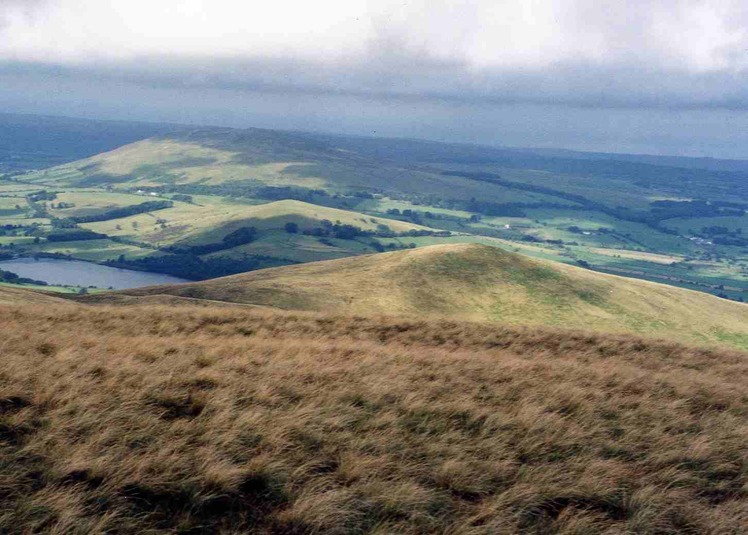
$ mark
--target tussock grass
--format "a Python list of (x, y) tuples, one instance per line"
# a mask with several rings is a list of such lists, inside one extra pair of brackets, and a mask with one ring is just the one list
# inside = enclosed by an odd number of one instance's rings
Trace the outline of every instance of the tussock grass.
[(0, 533), (471, 533), (743, 533), (748, 523), (748, 356), (738, 352), (692, 348), (633, 337), (483, 325), (440, 320), (418, 321), (355, 317), (344, 318), (254, 309), (147, 306), (0, 306)]

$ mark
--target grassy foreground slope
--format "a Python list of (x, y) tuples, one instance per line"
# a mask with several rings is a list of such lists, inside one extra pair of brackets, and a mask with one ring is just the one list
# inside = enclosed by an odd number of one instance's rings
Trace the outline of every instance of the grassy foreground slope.
[(263, 270), (198, 283), (123, 291), (130, 295), (168, 294), (203, 299), (274, 306), (287, 309), (317, 311), (340, 314), (436, 316), (478, 321), (498, 321), (511, 324), (550, 325), (609, 331), (623, 331), (681, 338), (701, 342), (721, 342), (748, 348), (748, 306), (700, 293), (664, 285), (598, 273), (576, 267), (533, 259), (490, 246), (458, 244), (426, 247), (420, 249)]
[(67, 304), (69, 301), (43, 293), (9, 285), (0, 285), (0, 305), (36, 304)]
[(748, 523), (748, 472), (744, 447), (748, 440), (748, 356), (740, 353), (691, 348), (621, 336), (589, 335), (439, 321), (348, 319), (237, 308), (0, 306), (2, 370), (0, 377), (0, 533), (419, 533), (502, 534), (527, 533), (692, 533), (741, 534)]

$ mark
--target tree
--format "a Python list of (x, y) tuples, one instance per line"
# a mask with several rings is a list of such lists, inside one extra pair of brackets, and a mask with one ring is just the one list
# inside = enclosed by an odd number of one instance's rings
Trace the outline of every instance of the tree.
[(286, 232), (290, 234), (294, 234), (298, 232), (299, 228), (298, 224), (294, 222), (287, 222), (284, 227)]

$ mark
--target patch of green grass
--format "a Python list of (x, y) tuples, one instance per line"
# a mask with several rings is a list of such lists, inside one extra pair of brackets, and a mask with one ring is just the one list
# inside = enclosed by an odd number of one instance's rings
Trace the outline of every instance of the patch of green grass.
[(34, 243), (35, 238), (31, 236), (0, 236), (0, 245), (26, 245)]
[(721, 329), (717, 329), (713, 331), (714, 337), (721, 342), (736, 347), (746, 350), (748, 350), (748, 334), (736, 332), (732, 332)]
[[(10, 288), (43, 291), (66, 294), (78, 294), (81, 289), (80, 287), (66, 286), (42, 285), (26, 284), (9, 284), (11, 283), (0, 282), (0, 286)], [(94, 292), (96, 289), (86, 289), (87, 292)], [(101, 291), (100, 289), (95, 291)]]
[(34, 251), (49, 253), (57, 253), (71, 256), (77, 259), (93, 262), (103, 262), (107, 260), (118, 258), (120, 255), (124, 255), (129, 259), (133, 259), (140, 258), (154, 254), (153, 250), (115, 242), (107, 239), (90, 240), (63, 242), (43, 242), (33, 247)]
[[(149, 199), (139, 195), (119, 193), (101, 190), (82, 190), (71, 189), (57, 193), (57, 198), (53, 201), (47, 203), (50, 215), (62, 219), (72, 217), (90, 216), (103, 213), (114, 208), (124, 207), (139, 204)], [(67, 208), (58, 208), (60, 203), (75, 206)], [(55, 204), (55, 208), (51, 208), (51, 204)]]

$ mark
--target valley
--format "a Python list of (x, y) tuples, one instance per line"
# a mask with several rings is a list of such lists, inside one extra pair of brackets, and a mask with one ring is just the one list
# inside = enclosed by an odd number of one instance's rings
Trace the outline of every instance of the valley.
[(659, 161), (612, 155), (561, 154), (401, 140), (386, 140), (253, 129), (173, 128), (174, 132), (126, 145), (86, 159), (39, 171), (16, 173), (0, 179), (0, 255), (68, 258), (195, 279), (208, 279), (257, 269), (438, 244), (481, 243), (602, 272), (651, 280), (743, 301), (748, 290), (748, 259), (743, 234), (748, 195), (742, 186), (744, 169), (707, 169), (687, 158)]

